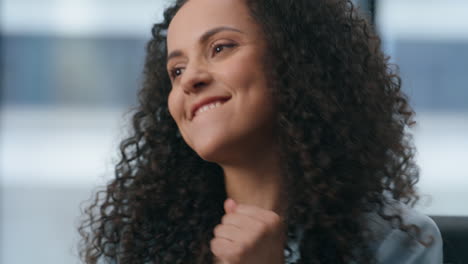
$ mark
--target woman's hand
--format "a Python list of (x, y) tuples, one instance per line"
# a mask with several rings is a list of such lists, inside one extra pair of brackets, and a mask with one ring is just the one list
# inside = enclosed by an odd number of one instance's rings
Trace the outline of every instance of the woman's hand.
[(230, 264), (284, 264), (284, 239), (283, 224), (279, 215), (272, 211), (267, 210), (254, 206), (241, 204), (237, 204), (231, 199), (227, 199), (224, 204), (226, 213), (223, 217), (221, 223), (214, 228), (214, 236), (210, 244), (212, 252), (216, 258), (215, 263)]

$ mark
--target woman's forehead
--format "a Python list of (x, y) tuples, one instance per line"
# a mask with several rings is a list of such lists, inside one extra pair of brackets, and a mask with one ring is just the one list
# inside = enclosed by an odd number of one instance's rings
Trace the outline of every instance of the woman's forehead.
[(179, 10), (170, 23), (168, 31), (168, 46), (173, 46), (170, 44), (185, 42), (197, 38), (207, 31), (220, 26), (231, 27), (236, 28), (244, 32), (255, 30), (254, 25), (250, 16), (244, 0), (190, 0)]

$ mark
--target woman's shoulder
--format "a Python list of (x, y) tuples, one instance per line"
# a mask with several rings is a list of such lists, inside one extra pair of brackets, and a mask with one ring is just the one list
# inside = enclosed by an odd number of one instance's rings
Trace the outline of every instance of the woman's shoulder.
[(375, 252), (379, 264), (399, 263), (403, 264), (407, 263), (416, 264), (437, 264), (442, 263), (443, 252), (442, 251), (442, 238), (439, 229), (433, 220), (426, 215), (400, 202), (395, 201), (388, 204), (384, 211), (385, 215), (399, 214), (404, 224), (417, 226), (420, 229), (419, 242), (407, 233), (392, 225), (390, 221), (384, 219), (376, 213), (371, 213), (367, 215), (369, 227), (373, 234), (374, 238), (370, 246)]
[[(399, 202), (394, 201), (388, 204), (383, 212), (387, 215), (391, 215), (395, 214), (399, 215), (405, 225), (413, 225), (418, 227), (420, 231), (420, 238), (427, 246), (419, 242), (405, 232), (392, 225), (391, 221), (385, 219), (375, 212), (367, 214), (366, 218), (369, 228), (373, 235), (373, 239), (370, 242), (370, 246), (374, 253), (379, 264), (441, 264), (443, 260), (442, 239), (439, 229), (435, 223), (431, 218), (424, 214)], [(301, 241), (303, 234), (303, 230), (299, 228), (296, 235), (297, 239), (288, 243), (292, 251), (287, 259), (286, 263), (293, 263), (300, 258), (299, 247), (299, 241)]]

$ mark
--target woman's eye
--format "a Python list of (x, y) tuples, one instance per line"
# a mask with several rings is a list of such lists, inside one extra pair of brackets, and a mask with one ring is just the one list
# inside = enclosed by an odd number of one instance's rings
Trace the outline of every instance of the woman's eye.
[(173, 68), (170, 72), (170, 76), (174, 79), (181, 75), (183, 71), (183, 69), (181, 68)]
[(214, 53), (215, 53), (214, 55), (221, 52), (226, 48), (232, 48), (236, 46), (236, 44), (219, 44), (214, 46)]

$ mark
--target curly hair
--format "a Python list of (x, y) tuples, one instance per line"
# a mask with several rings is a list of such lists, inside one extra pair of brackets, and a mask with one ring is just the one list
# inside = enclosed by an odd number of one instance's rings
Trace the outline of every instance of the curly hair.
[[(419, 198), (414, 187), (419, 178), (419, 172), (414, 160), (415, 149), (407, 129), (412, 126), (414, 113), (401, 89), (401, 82), (396, 69), (380, 49), (380, 41), (367, 21), (360, 16), (350, 0), (245, 0), (251, 16), (260, 25), (269, 47), (264, 61), (277, 112), (276, 126), (281, 151), (282, 171), (285, 181), (284, 190), (288, 198), (285, 220), (289, 238), (293, 240), (296, 228), (303, 228), (304, 237), (299, 246), (301, 257), (297, 263), (348, 263), (353, 260), (359, 263), (374, 263), (375, 259), (368, 247), (372, 234), (363, 219), (367, 213), (374, 212), (419, 241), (420, 231), (417, 226), (404, 224), (400, 213), (388, 215), (383, 208), (393, 200), (413, 206)], [(86, 209), (86, 218), (79, 230), (82, 236), (81, 258), (87, 263), (213, 263), (209, 242), (213, 237), (213, 229), (220, 221), (223, 214), (223, 202), (227, 198), (221, 167), (200, 158), (183, 140), (168, 110), (167, 98), (172, 86), (166, 70), (166, 36), (169, 23), (187, 0), (180, 0), (165, 10), (163, 22), (153, 25), (152, 38), (148, 43), (142, 88), (139, 94), (139, 105), (132, 118), (133, 127), (131, 136), (121, 142), (120, 148), (121, 158), (115, 169), (115, 177), (103, 190), (99, 191)]]

